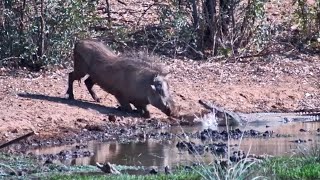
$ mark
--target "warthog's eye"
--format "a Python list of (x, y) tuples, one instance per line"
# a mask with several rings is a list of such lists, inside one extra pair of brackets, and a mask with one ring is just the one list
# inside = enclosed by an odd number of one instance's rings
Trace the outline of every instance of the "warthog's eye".
[(161, 84), (157, 84), (155, 85), (151, 85), (151, 88), (159, 94), (163, 96), (164, 96), (164, 92)]
[(168, 102), (166, 102), (165, 105), (167, 108), (170, 108), (170, 103)]
[(162, 85), (160, 84), (156, 84), (155, 86), (158, 91), (161, 90), (162, 90)]

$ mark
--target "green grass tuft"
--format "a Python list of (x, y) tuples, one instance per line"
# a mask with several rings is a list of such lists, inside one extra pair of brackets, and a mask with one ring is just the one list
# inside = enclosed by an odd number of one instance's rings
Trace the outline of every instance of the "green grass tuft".
[(200, 180), (201, 178), (200, 174), (185, 172), (180, 172), (170, 175), (161, 174), (159, 175), (129, 175), (125, 174), (121, 175), (89, 175), (73, 174), (65, 175), (59, 174), (50, 176), (48, 179), (53, 180), (61, 180), (59, 179), (68, 180), (106, 180), (104, 179), (113, 180), (124, 180), (122, 179), (131, 180), (169, 180), (167, 179), (174, 180)]
[(281, 157), (279, 158), (273, 158), (265, 162), (261, 166), (264, 172), (268, 177), (272, 176), (278, 179), (291, 180), (309, 180), (320, 179), (320, 162), (315, 158), (307, 158), (309, 159), (298, 157), (290, 157), (292, 158), (285, 157)]

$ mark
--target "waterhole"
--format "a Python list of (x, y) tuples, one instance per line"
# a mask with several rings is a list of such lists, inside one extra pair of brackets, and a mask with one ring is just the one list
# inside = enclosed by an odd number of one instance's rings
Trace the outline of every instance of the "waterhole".
[[(230, 152), (239, 150), (242, 150), (247, 153), (258, 155), (289, 156), (300, 151), (305, 148), (309, 148), (320, 143), (320, 122), (304, 122), (315, 118), (310, 116), (297, 116), (293, 114), (259, 113), (254, 114), (242, 114), (241, 117), (252, 122), (244, 126), (236, 127), (243, 131), (246, 130), (255, 130), (261, 132), (272, 132), (272, 137), (250, 137), (226, 140), (217, 140), (211, 139), (209, 143), (216, 143), (221, 142), (226, 143)], [(173, 166), (181, 164), (189, 164), (199, 162), (209, 163), (213, 161), (217, 155), (208, 152), (200, 155), (186, 151), (181, 151), (176, 147), (177, 143), (187, 139), (195, 143), (204, 145), (209, 142), (203, 142), (198, 138), (175, 136), (173, 138), (158, 140), (148, 138), (144, 141), (123, 143), (113, 142), (106, 142), (90, 141), (86, 143), (83, 149), (93, 153), (89, 157), (69, 158), (61, 158), (54, 161), (57, 163), (62, 163), (68, 165), (95, 165), (97, 161), (100, 163), (109, 162), (117, 164), (132, 166)], [(172, 127), (168, 129), (162, 129), (157, 131), (172, 133), (174, 135), (180, 135), (185, 132), (190, 134), (200, 132), (208, 128), (219, 131), (227, 130), (226, 127), (218, 127), (209, 123), (204, 123), (203, 125), (182, 127)], [(28, 151), (37, 155), (58, 154), (64, 151), (71, 151), (75, 149), (78, 144), (69, 145), (45, 148), (41, 148)]]

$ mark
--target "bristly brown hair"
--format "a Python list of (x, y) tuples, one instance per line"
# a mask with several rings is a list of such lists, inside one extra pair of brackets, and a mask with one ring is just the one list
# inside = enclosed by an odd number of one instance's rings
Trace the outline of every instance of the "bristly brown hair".
[(130, 62), (134, 63), (133, 65), (149, 69), (157, 72), (162, 75), (166, 75), (170, 73), (170, 70), (161, 64), (160, 64), (159, 60), (160, 58), (156, 56), (150, 55), (144, 52), (140, 51), (138, 52), (127, 52), (119, 56), (119, 59), (122, 60), (128, 61), (129, 64)]

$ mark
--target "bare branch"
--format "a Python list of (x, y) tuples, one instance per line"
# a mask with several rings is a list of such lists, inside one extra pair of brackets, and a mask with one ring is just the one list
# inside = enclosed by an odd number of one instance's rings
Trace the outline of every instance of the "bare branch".
[(122, 1), (118, 0), (116, 1), (119, 2), (119, 3), (124, 5), (127, 6), (127, 4)]
[(6, 61), (14, 59), (20, 59), (20, 60), (24, 58), (18, 57), (9, 57), (7, 58), (1, 59), (0, 62)]
[(152, 3), (154, 4), (151, 4), (144, 10), (142, 14), (139, 18), (137, 22), (137, 25), (138, 27), (142, 18), (151, 7), (157, 3)]
[(28, 138), (28, 137), (33, 135), (36, 133), (33, 131), (31, 132), (30, 132), (24, 135), (12, 140), (1, 145), (0, 144), (0, 149), (4, 148), (8, 146), (21, 140), (24, 139)]

